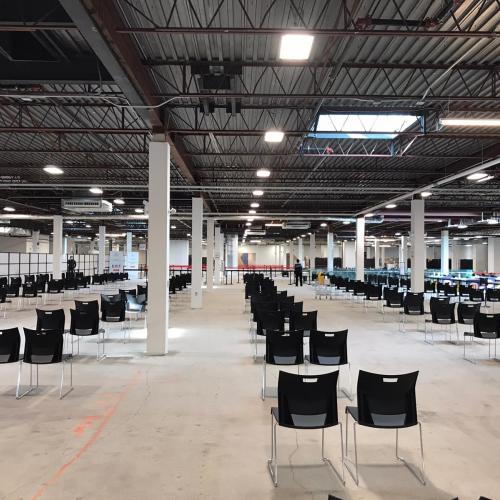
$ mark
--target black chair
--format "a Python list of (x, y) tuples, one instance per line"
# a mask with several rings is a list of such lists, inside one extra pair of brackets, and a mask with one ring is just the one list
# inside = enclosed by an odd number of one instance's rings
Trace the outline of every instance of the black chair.
[[(338, 371), (321, 375), (297, 375), (280, 371), (278, 383), (278, 407), (271, 408), (271, 428), (272, 434), (271, 445), (271, 457), (268, 461), (268, 469), (274, 485), (278, 486), (277, 437), (277, 426), (300, 430), (322, 429), (322, 462), (327, 464), (345, 486), (342, 426), (338, 418), (337, 397), (336, 388), (338, 376)], [(339, 425), (340, 436), (342, 468), (340, 474), (331, 462), (324, 454), (324, 430)]]
[(7, 364), (12, 363), (19, 362), (21, 358), (20, 355), (21, 337), (18, 328), (3, 329), (0, 329), (0, 364)]
[(120, 323), (123, 334), (123, 340), (125, 340), (125, 331), (123, 327), (124, 326), (126, 307), (125, 302), (121, 298), (120, 294), (114, 295), (107, 295), (101, 294), (101, 321), (108, 323)]
[[(23, 358), (19, 366), (18, 380), (16, 392), (16, 398), (19, 399), (39, 388), (39, 365), (62, 364), (59, 395), (59, 399), (64, 398), (67, 394), (73, 390), (72, 379), (72, 357), (63, 353), (64, 340), (63, 334), (55, 330), (42, 330), (40, 331), (24, 328), (25, 342), (24, 353)], [(30, 387), (20, 395), (20, 387), (22, 372), (22, 366), (26, 363), (30, 365)], [(63, 394), (64, 380), (64, 365), (69, 361), (70, 365), (70, 388)], [(33, 385), (32, 365), (36, 365), (36, 385)]]
[[(421, 483), (425, 485), (423, 444), (422, 435), (422, 427), (417, 417), (417, 413), (415, 389), (418, 372), (399, 375), (385, 375), (370, 373), (360, 369), (357, 386), (357, 407), (346, 406), (346, 468), (359, 486), (356, 425), (381, 429), (396, 429), (396, 458), (404, 464)], [(417, 473), (398, 453), (398, 445), (399, 429), (411, 427), (419, 425), (421, 460), (421, 470)], [(348, 458), (348, 430), (349, 426), (348, 419), (349, 415), (353, 418), (355, 474), (347, 464)]]
[[(71, 336), (77, 337), (77, 354), (80, 354), (80, 337), (97, 336), (97, 360), (100, 361), (105, 357), (105, 353), (104, 330), (99, 328), (99, 318), (98, 311), (91, 309), (86, 310), (84, 309), (70, 309), (71, 319), (70, 328), (69, 332)], [(74, 354), (73, 345), (73, 340), (72, 343), (72, 355)], [(100, 346), (102, 344), (102, 354), (100, 351)], [(102, 342), (101, 341), (101, 333), (102, 335)]]
[(136, 316), (135, 317), (137, 321), (142, 313), (143, 315), (146, 311), (146, 300), (144, 295), (140, 296), (136, 296), (135, 294), (126, 294), (126, 312), (129, 316), (129, 328), (131, 328), (131, 324), (132, 316)]
[(457, 307), (457, 322), (454, 324), (456, 325), (457, 341), (459, 340), (459, 330), (458, 325), (473, 325), (475, 317), (480, 311), (481, 304), (475, 303), (471, 304), (467, 303), (459, 303)]
[(59, 333), (64, 334), (65, 321), (65, 314), (63, 309), (53, 310), (46, 310), (36, 309), (37, 318), (36, 331), (54, 330)]
[(35, 305), (37, 305), (38, 301), (38, 296), (37, 287), (34, 281), (27, 281), (23, 286), (22, 297), (23, 301), (26, 300), (29, 306), (31, 299), (35, 299)]
[(436, 283), (435, 281), (425, 280), (424, 283), (424, 296), (425, 294), (429, 294), (433, 295), (436, 294)]
[(476, 289), (471, 287), (469, 291), (469, 300), (472, 302), (477, 302), (481, 303), (485, 301), (485, 294), (483, 289)]
[(382, 285), (367, 284), (369, 285), (365, 285), (365, 294), (364, 298), (365, 312), (367, 312), (368, 308), (368, 303), (374, 303), (378, 307), (379, 304), (382, 304)]
[(3, 285), (0, 285), (0, 311), (4, 310), (3, 311), (4, 313), (3, 317), (6, 318), (7, 295), (6, 292), (7, 287)]
[(310, 335), (309, 344), (309, 354), (305, 359), (310, 365), (331, 366), (337, 366), (340, 373), (340, 367), (347, 365), (349, 381), (348, 385), (349, 389), (347, 390), (339, 388), (351, 401), (352, 397), (352, 381), (350, 364), (348, 360), (347, 341), (348, 330), (347, 330), (327, 332), (325, 331), (312, 330)]
[(138, 283), (137, 288), (137, 296), (141, 295), (145, 295), (147, 301), (148, 292), (148, 288), (147, 283), (144, 287), (144, 285), (139, 285)]
[(455, 316), (455, 309), (456, 303), (452, 303), (445, 301), (443, 301), (433, 297), (430, 300), (431, 321), (425, 320), (424, 340), (427, 342), (427, 332), (428, 334), (427, 324), (431, 324), (431, 343), (434, 343), (434, 330), (433, 325), (438, 325), (442, 327), (446, 325), (449, 325), (448, 333), (451, 338), (451, 325), (455, 324), (456, 321)]
[(485, 293), (486, 303), (490, 302), (490, 303), (494, 304), (492, 308), (494, 313), (495, 303), (496, 303), (500, 302), (500, 290), (498, 287), (497, 289), (487, 288)]
[(497, 360), (496, 348), (497, 340), (500, 336), (500, 313), (494, 314), (487, 314), (478, 312), (474, 318), (474, 332), (464, 332), (464, 359), (474, 363), (475, 361), (466, 357), (466, 338), (469, 337), (473, 342), (474, 338), (488, 340), (488, 358), (491, 358), (491, 340), (494, 340), (494, 359)]
[(76, 310), (89, 312), (95, 315), (99, 316), (99, 304), (98, 300), (75, 300), (75, 308)]
[(304, 333), (304, 337), (309, 337), (312, 330), (317, 330), (317, 311), (308, 311), (310, 312), (295, 313), (291, 316), (290, 321), (290, 330), (302, 330)]
[(400, 330), (405, 331), (406, 327), (407, 317), (411, 316), (417, 318), (417, 331), (418, 329), (418, 318), (421, 317), (425, 323), (424, 298), (424, 294), (422, 291), (421, 293), (407, 292), (404, 298), (403, 303), (403, 309), (400, 313)]
[(384, 288), (384, 298), (385, 302), (382, 307), (382, 312), (384, 316), (385, 321), (385, 312), (386, 308), (389, 309), (395, 309), (399, 312), (404, 306), (403, 301), (404, 303), (404, 293), (399, 291), (395, 288)]
[(22, 298), (20, 298), (20, 286), (17, 281), (15, 281), (9, 285), (5, 288), (5, 293), (7, 298), (12, 299), (17, 299), (17, 310), (19, 310), (21, 306)]
[(304, 363), (303, 342), (303, 331), (266, 330), (266, 349), (263, 361), (263, 366), (262, 387), (261, 394), (262, 400), (265, 400), (266, 394), (266, 369), (268, 364), (280, 366), (298, 366)]
[(47, 287), (47, 291), (44, 297), (45, 301), (46, 304), (48, 300), (49, 295), (50, 296), (59, 296), (59, 304), (61, 304), (63, 293), (64, 284), (63, 280), (50, 280), (48, 283)]

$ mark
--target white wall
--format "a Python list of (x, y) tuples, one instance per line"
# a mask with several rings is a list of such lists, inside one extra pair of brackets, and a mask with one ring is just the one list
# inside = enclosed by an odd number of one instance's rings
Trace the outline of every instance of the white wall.
[(246, 253), (256, 253), (256, 258), (255, 265), (277, 265), (276, 258), (275, 249), (275, 245), (240, 245), (239, 248), (239, 254)]
[(25, 253), (27, 246), (27, 238), (25, 237), (0, 236), (0, 252), (20, 252)]
[(481, 243), (477, 244), (474, 244), (473, 249), (473, 267), (475, 272), (487, 272), (488, 268), (488, 246)]
[(342, 266), (349, 268), (354, 268), (356, 264), (355, 247), (355, 241), (346, 241), (344, 243), (343, 261)]
[(187, 266), (189, 263), (189, 240), (170, 240), (170, 265), (179, 266)]

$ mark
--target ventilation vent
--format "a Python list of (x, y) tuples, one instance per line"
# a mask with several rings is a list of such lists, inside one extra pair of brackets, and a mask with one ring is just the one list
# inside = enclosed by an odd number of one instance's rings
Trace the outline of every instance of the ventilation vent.
[(63, 199), (61, 202), (62, 209), (65, 210), (82, 213), (90, 212), (111, 213), (112, 211), (112, 203), (105, 200), (98, 199), (84, 198), (77, 198), (75, 199)]

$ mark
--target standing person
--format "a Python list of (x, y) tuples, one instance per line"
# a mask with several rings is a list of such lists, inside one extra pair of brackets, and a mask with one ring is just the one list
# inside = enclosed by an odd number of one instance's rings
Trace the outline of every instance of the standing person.
[(304, 285), (303, 284), (303, 278), (302, 274), (303, 270), (302, 264), (301, 264), (299, 259), (297, 259), (297, 260), (294, 267), (295, 281), (295, 286), (298, 286), (300, 280), (300, 286)]

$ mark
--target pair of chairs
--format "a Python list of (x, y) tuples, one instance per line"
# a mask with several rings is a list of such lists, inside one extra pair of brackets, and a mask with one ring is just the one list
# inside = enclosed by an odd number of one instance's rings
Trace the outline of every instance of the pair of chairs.
[(488, 358), (491, 358), (491, 341), (494, 340), (494, 359), (497, 360), (497, 340), (500, 336), (500, 313), (492, 314), (478, 312), (475, 315), (473, 321), (473, 332), (464, 332), (464, 351), (463, 355), (465, 360), (475, 363), (473, 359), (467, 357), (466, 352), (467, 338), (469, 338), (471, 342), (475, 339), (488, 340)]
[(347, 352), (347, 338), (348, 330), (329, 332), (315, 330), (311, 331), (309, 342), (309, 355), (304, 356), (303, 330), (280, 331), (272, 330), (266, 330), (266, 350), (263, 361), (263, 367), (261, 397), (265, 401), (267, 385), (267, 365), (282, 366), (297, 366), (298, 372), (301, 365), (305, 363), (306, 373), (309, 365), (341, 367), (347, 365), (349, 381), (349, 390), (341, 389), (344, 394), (350, 399), (352, 398), (351, 370)]
[[(62, 332), (58, 330), (50, 330), (40, 329), (33, 330), (24, 328), (25, 343), (23, 355), (20, 354), (21, 338), (18, 328), (0, 330), (0, 363), (4, 364), (9, 363), (19, 363), (16, 391), (16, 399), (20, 399), (39, 388), (39, 366), (44, 365), (61, 364), (61, 375), (59, 387), (59, 399), (64, 398), (67, 394), (73, 390), (73, 381), (72, 358), (69, 354), (64, 354), (64, 337)], [(22, 368), (24, 364), (29, 364), (30, 368), (30, 376), (29, 387), (24, 392), (21, 390)], [(68, 361), (70, 365), (70, 384), (68, 389), (64, 392), (65, 365)], [(33, 383), (33, 364), (36, 368), (36, 384)]]
[[(418, 372), (399, 375), (381, 375), (360, 370), (357, 385), (357, 406), (346, 406), (345, 456), (343, 439), (342, 424), (339, 420), (337, 402), (337, 393), (338, 371), (321, 375), (297, 375), (280, 371), (278, 383), (278, 407), (271, 408), (271, 457), (268, 461), (268, 469), (275, 487), (278, 483), (277, 426), (299, 430), (321, 430), (322, 461), (329, 466), (340, 480), (345, 484), (344, 466), (359, 486), (357, 436), (356, 430), (358, 426), (376, 429), (396, 429), (395, 455), (421, 483), (425, 485), (422, 426), (418, 419), (415, 390)], [(399, 430), (415, 426), (419, 427), (421, 465), (417, 470), (399, 455)], [(339, 425), (341, 450), (341, 473), (337, 470), (331, 461), (325, 456), (324, 443), (325, 430)], [(353, 420), (354, 454), (354, 464), (349, 460), (349, 417)]]

